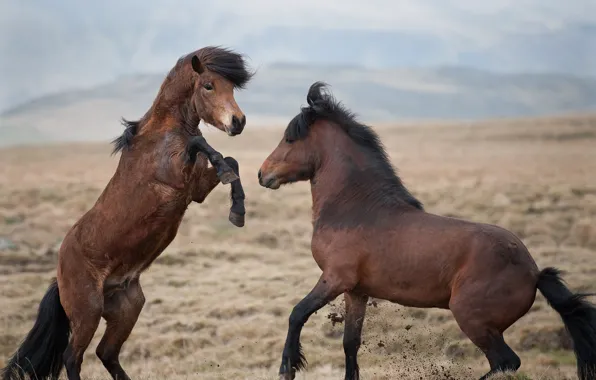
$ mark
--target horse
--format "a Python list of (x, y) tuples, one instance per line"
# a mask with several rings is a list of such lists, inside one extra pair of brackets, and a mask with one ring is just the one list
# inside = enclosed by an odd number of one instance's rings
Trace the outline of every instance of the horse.
[(59, 250), (57, 272), (40, 304), (34, 326), (2, 372), (2, 379), (10, 380), (27, 376), (37, 379), (57, 379), (64, 366), (69, 380), (79, 380), (83, 356), (91, 341), (102, 317), (106, 320), (106, 330), (96, 350), (97, 355), (113, 379), (130, 380), (120, 363), (118, 354), (131, 333), (145, 302), (139, 277), (174, 239), (187, 207), (193, 202), (201, 203), (219, 183), (231, 184), (230, 222), (239, 228), (244, 225), (244, 194), (239, 175), (239, 164), (231, 157), (224, 157), (209, 145), (199, 131), (199, 124), (201, 120), (232, 136), (240, 135), (247, 120), (234, 98), (234, 90), (244, 88), (254, 74), (248, 68), (243, 55), (219, 46), (208, 46), (181, 57), (165, 78), (151, 107), (139, 121), (123, 121), (126, 127), (122, 135), (113, 141), (113, 154), (121, 152), (117, 169), (94, 205), (68, 231)]
[(258, 173), (260, 186), (275, 190), (286, 184), (302, 181), (311, 181), (313, 232), (311, 246), (312, 254), (322, 273), (314, 288), (291, 311), (279, 374), (281, 379), (292, 379), (306, 364), (300, 341), (301, 330), (311, 315), (343, 293), (345, 300), (345, 321), (343, 341), (346, 380), (359, 379), (358, 353), (368, 297), (387, 300), (408, 307), (449, 309), (463, 332), (486, 356), (491, 370), (481, 380), (501, 371), (517, 371), (522, 361), (504, 340), (503, 332), (529, 311), (535, 300), (537, 288), (544, 295), (550, 306), (559, 313), (573, 342), (580, 380), (594, 379), (596, 375), (596, 307), (587, 300), (588, 294), (574, 294), (566, 286), (558, 269), (550, 267), (540, 270), (521, 240), (511, 232), (498, 226), (436, 215), (426, 212), (421, 202), (409, 192), (397, 174), (378, 135), (372, 128), (357, 121), (355, 114), (334, 98), (324, 82), (315, 82), (308, 91), (307, 103), (289, 123), (280, 142), (263, 163)]

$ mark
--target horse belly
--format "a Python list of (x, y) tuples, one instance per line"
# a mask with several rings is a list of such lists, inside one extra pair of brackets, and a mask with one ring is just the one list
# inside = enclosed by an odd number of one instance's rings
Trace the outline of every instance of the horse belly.
[(120, 252), (121, 259), (110, 275), (106, 280), (106, 285), (113, 286), (119, 286), (131, 280), (139, 277), (169, 245), (172, 242), (176, 235), (182, 218), (165, 220), (161, 222), (152, 221), (151, 225), (145, 227), (143, 236), (138, 236), (126, 250), (126, 252)]
[(377, 266), (378, 267), (367, 266), (366, 271), (367, 275), (362, 276), (359, 286), (370, 296), (375, 298), (387, 300), (404, 306), (415, 307), (432, 307), (447, 308), (451, 294), (450, 286), (448, 281), (442, 279), (441, 273), (437, 270), (429, 263), (421, 267), (413, 267), (405, 265), (401, 264)]
[(165, 224), (155, 229), (156, 230), (153, 236), (159, 236), (159, 239), (152, 239), (152, 235), (143, 245), (147, 248), (144, 249), (144, 258), (139, 266), (140, 266), (142, 271), (149, 267), (156, 258), (169, 246), (176, 236), (181, 220), (181, 219), (169, 225)]
[(340, 231), (320, 228), (313, 233), (312, 249), (313, 257), (323, 272), (338, 267), (345, 274), (356, 273), (358, 278), (357, 288), (359, 292), (364, 293), (374, 298), (386, 300), (406, 306), (417, 307), (447, 307), (450, 299), (450, 283), (452, 275), (438, 259), (435, 251), (420, 250), (417, 244), (404, 243), (403, 239), (392, 230), (366, 229)]
[(429, 307), (444, 308), (448, 308), (450, 296), (450, 291), (443, 289), (430, 289), (426, 287), (418, 287), (402, 282), (386, 288), (380, 287), (375, 284), (365, 284), (359, 285), (361, 291), (373, 298), (382, 299), (405, 306), (410, 307), (431, 308)]
[(140, 250), (132, 255), (130, 256), (134, 256), (123, 262), (116, 268), (112, 272), (105, 281), (105, 285), (110, 287), (117, 286), (122, 286), (128, 282), (139, 277), (159, 256), (167, 247), (171, 241), (171, 238), (167, 244), (158, 244), (153, 250)]

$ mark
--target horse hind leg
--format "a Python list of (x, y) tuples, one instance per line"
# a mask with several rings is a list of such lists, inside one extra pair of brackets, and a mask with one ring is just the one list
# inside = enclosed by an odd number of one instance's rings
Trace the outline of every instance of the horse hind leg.
[(476, 346), (485, 354), (490, 366), (490, 371), (479, 379), (482, 380), (487, 379), (496, 373), (510, 371), (517, 371), (521, 365), (521, 360), (517, 355), (506, 343), (501, 332), (484, 321), (471, 318), (465, 318), (459, 317), (454, 313), (457, 321), (461, 329)]
[(119, 361), (120, 350), (132, 331), (137, 321), (145, 302), (145, 298), (138, 279), (130, 281), (126, 289), (116, 291), (115, 293), (105, 297), (103, 316), (107, 324), (106, 330), (96, 350), (97, 355), (114, 380), (130, 380)]
[[(61, 301), (64, 307), (65, 312), (69, 318), (72, 330), (70, 341), (63, 356), (68, 380), (80, 380), (80, 374), (84, 353), (88, 347), (98, 327), (103, 309), (103, 294), (97, 285), (97, 281), (87, 273), (83, 272), (74, 278), (69, 278), (61, 288)], [(81, 289), (84, 289), (84, 294), (79, 294)]]
[(475, 345), (485, 354), (490, 366), (490, 371), (479, 379), (483, 380), (488, 378), (496, 373), (508, 371), (517, 371), (521, 365), (521, 360), (517, 355), (506, 343), (503, 337), (503, 332), (528, 311), (533, 301), (533, 296), (530, 291), (526, 292), (521, 288), (517, 294), (508, 297), (504, 296), (486, 297), (487, 293), (476, 288), (474, 292), (460, 292), (450, 303), (450, 308), (460, 328)]
[(499, 332), (498, 336), (490, 335), (490, 339), (485, 339), (488, 343), (483, 350), (489, 362), (491, 370), (479, 379), (483, 380), (488, 378), (498, 372), (517, 371), (521, 365), (521, 361), (519, 357), (505, 342), (503, 336)]

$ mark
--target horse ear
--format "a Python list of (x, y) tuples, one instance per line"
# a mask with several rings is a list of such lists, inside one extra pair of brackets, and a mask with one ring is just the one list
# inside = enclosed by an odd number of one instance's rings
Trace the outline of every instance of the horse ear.
[(200, 61), (200, 59), (196, 56), (198, 55), (193, 55), (191, 62), (193, 70), (199, 74), (202, 74), (204, 70), (204, 68)]

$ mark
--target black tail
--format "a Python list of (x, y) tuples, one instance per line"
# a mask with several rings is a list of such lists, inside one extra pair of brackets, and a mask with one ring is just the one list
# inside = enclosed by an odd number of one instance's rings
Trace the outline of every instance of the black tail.
[(61, 304), (57, 282), (54, 278), (39, 306), (37, 318), (33, 327), (19, 348), (2, 371), (1, 375), (3, 380), (13, 380), (25, 378), (36, 379), (48, 379), (57, 380), (63, 367), (63, 354), (67, 347), (70, 334), (70, 328), (69, 321)]
[(596, 307), (585, 299), (590, 294), (574, 294), (566, 287), (560, 276), (561, 272), (554, 268), (545, 268), (540, 273), (537, 287), (547, 300), (550, 306), (559, 313), (573, 342), (578, 369), (578, 376), (580, 380), (589, 380), (596, 379)]

